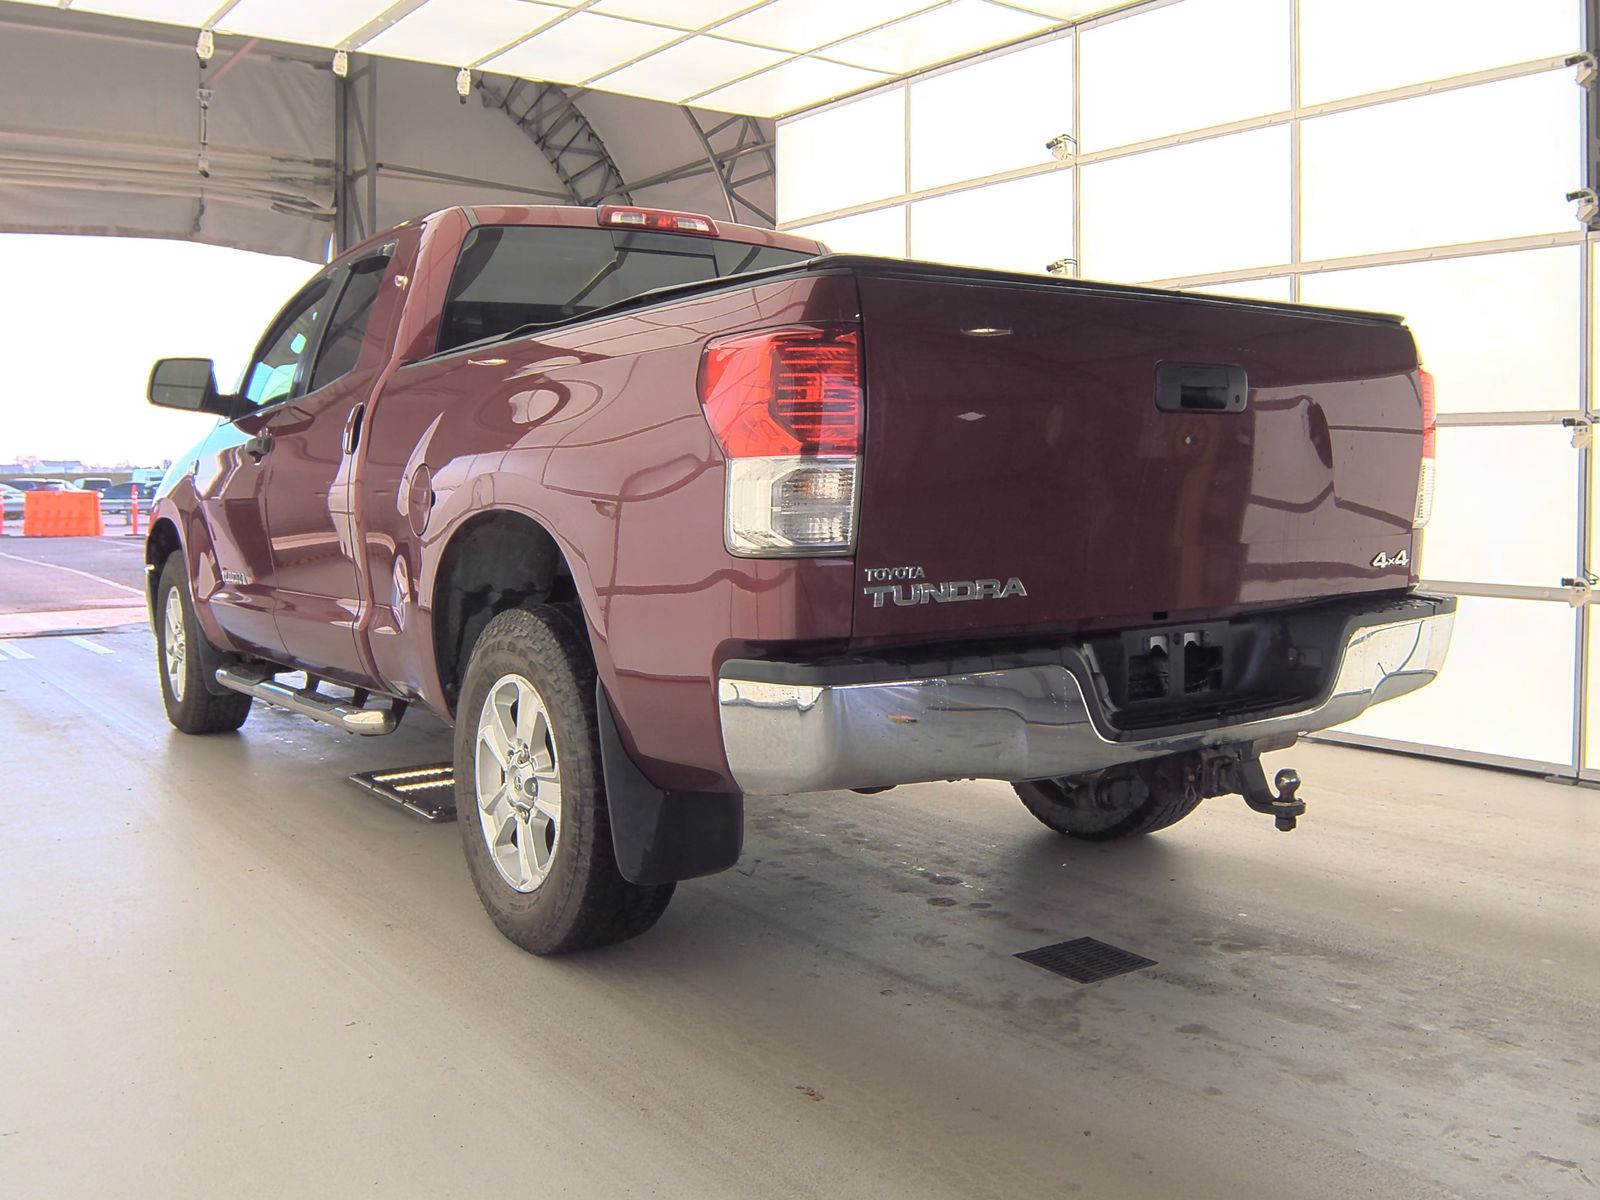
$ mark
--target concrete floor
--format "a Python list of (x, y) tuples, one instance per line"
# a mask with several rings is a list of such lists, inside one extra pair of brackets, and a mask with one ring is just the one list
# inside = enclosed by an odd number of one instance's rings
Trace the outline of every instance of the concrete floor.
[[(447, 732), (418, 718), (393, 738), (361, 741), (258, 707), (241, 735), (196, 740), (169, 731), (158, 703), (149, 632), (137, 625), (90, 637), (11, 640), (0, 667), (0, 1196), (226, 1196), (1095, 1197), (1589, 1197), (1600, 1177), (1600, 795), (1533, 779), (1325, 746), (1293, 750), (1313, 810), (1298, 832), (1283, 836), (1236, 800), (1212, 800), (1181, 826), (1132, 845), (1075, 846), (1038, 827), (1004, 785), (973, 783), (751, 803), (746, 855), (736, 871), (683, 886), (662, 924), (643, 940), (581, 957), (541, 962), (505, 943), (478, 909), (452, 825), (428, 826), (346, 783), (351, 771), (445, 758)], [(1084, 987), (1012, 958), (1015, 952), (1087, 934), (1158, 960), (1155, 967)]]

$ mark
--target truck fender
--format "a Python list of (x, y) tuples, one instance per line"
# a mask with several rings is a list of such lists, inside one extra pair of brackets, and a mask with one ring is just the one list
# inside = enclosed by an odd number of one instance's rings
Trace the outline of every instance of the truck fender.
[(742, 794), (665, 791), (650, 783), (629, 754), (621, 738), (604, 685), (596, 681), (596, 710), (600, 737), (603, 773), (616, 861), (623, 877), (636, 885), (666, 884), (721, 872), (736, 864), (743, 846), (743, 798)]

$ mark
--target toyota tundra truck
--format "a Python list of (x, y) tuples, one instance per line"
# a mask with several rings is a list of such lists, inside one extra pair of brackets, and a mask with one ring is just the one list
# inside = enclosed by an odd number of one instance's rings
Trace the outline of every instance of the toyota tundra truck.
[(839, 254), (799, 236), (640, 207), (451, 207), (385, 232), (335, 259), (290, 300), (262, 337), (236, 391), (220, 392), (209, 359), (163, 359), (151, 373), (149, 401), (219, 418), (161, 482), (145, 548), (161, 693), (171, 724), (189, 735), (237, 730), (260, 700), (362, 735), (388, 734), (414, 705), (454, 726), (453, 788), (467, 865), (486, 910), (507, 938), (541, 955), (637, 936), (658, 921), (679, 881), (728, 869), (740, 855), (746, 799), (974, 778), (1007, 781), (1048, 828), (1078, 839), (1122, 839), (1172, 826), (1207, 797), (1235, 793), (1286, 830), (1304, 810), (1292, 771), (1266, 782), (1259, 756), (1432, 681), (1447, 653), (1455, 600), (1417, 591), (1419, 538), (1432, 501), (1433, 389), (1405, 324), (1390, 316)]

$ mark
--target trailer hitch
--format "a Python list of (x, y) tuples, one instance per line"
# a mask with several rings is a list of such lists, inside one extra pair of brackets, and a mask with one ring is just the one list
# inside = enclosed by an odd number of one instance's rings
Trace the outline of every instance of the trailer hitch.
[(1233, 789), (1240, 793), (1248, 807), (1254, 811), (1273, 816), (1276, 830), (1285, 832), (1295, 830), (1298, 817), (1304, 814), (1307, 805), (1297, 795), (1301, 782), (1297, 772), (1290, 768), (1281, 769), (1275, 774), (1272, 786), (1268, 786), (1260, 759), (1253, 757), (1234, 761), (1231, 770)]

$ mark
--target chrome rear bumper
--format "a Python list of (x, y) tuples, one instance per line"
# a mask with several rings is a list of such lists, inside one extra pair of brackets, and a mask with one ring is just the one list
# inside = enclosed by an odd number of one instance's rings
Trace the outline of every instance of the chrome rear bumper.
[(1425, 614), (1358, 625), (1346, 633), (1331, 683), (1313, 703), (1201, 728), (1118, 732), (1090, 702), (1073, 671), (1055, 663), (949, 675), (839, 683), (807, 681), (808, 668), (795, 664), (789, 680), (773, 678), (775, 664), (729, 662), (718, 682), (723, 743), (733, 776), (746, 795), (761, 795), (886, 786), (958, 778), (990, 778), (1013, 782), (1076, 774), (1150, 757), (1315, 731), (1351, 720), (1373, 704), (1407, 694), (1434, 680), (1446, 657), (1454, 620), (1453, 599), (1425, 599)]

